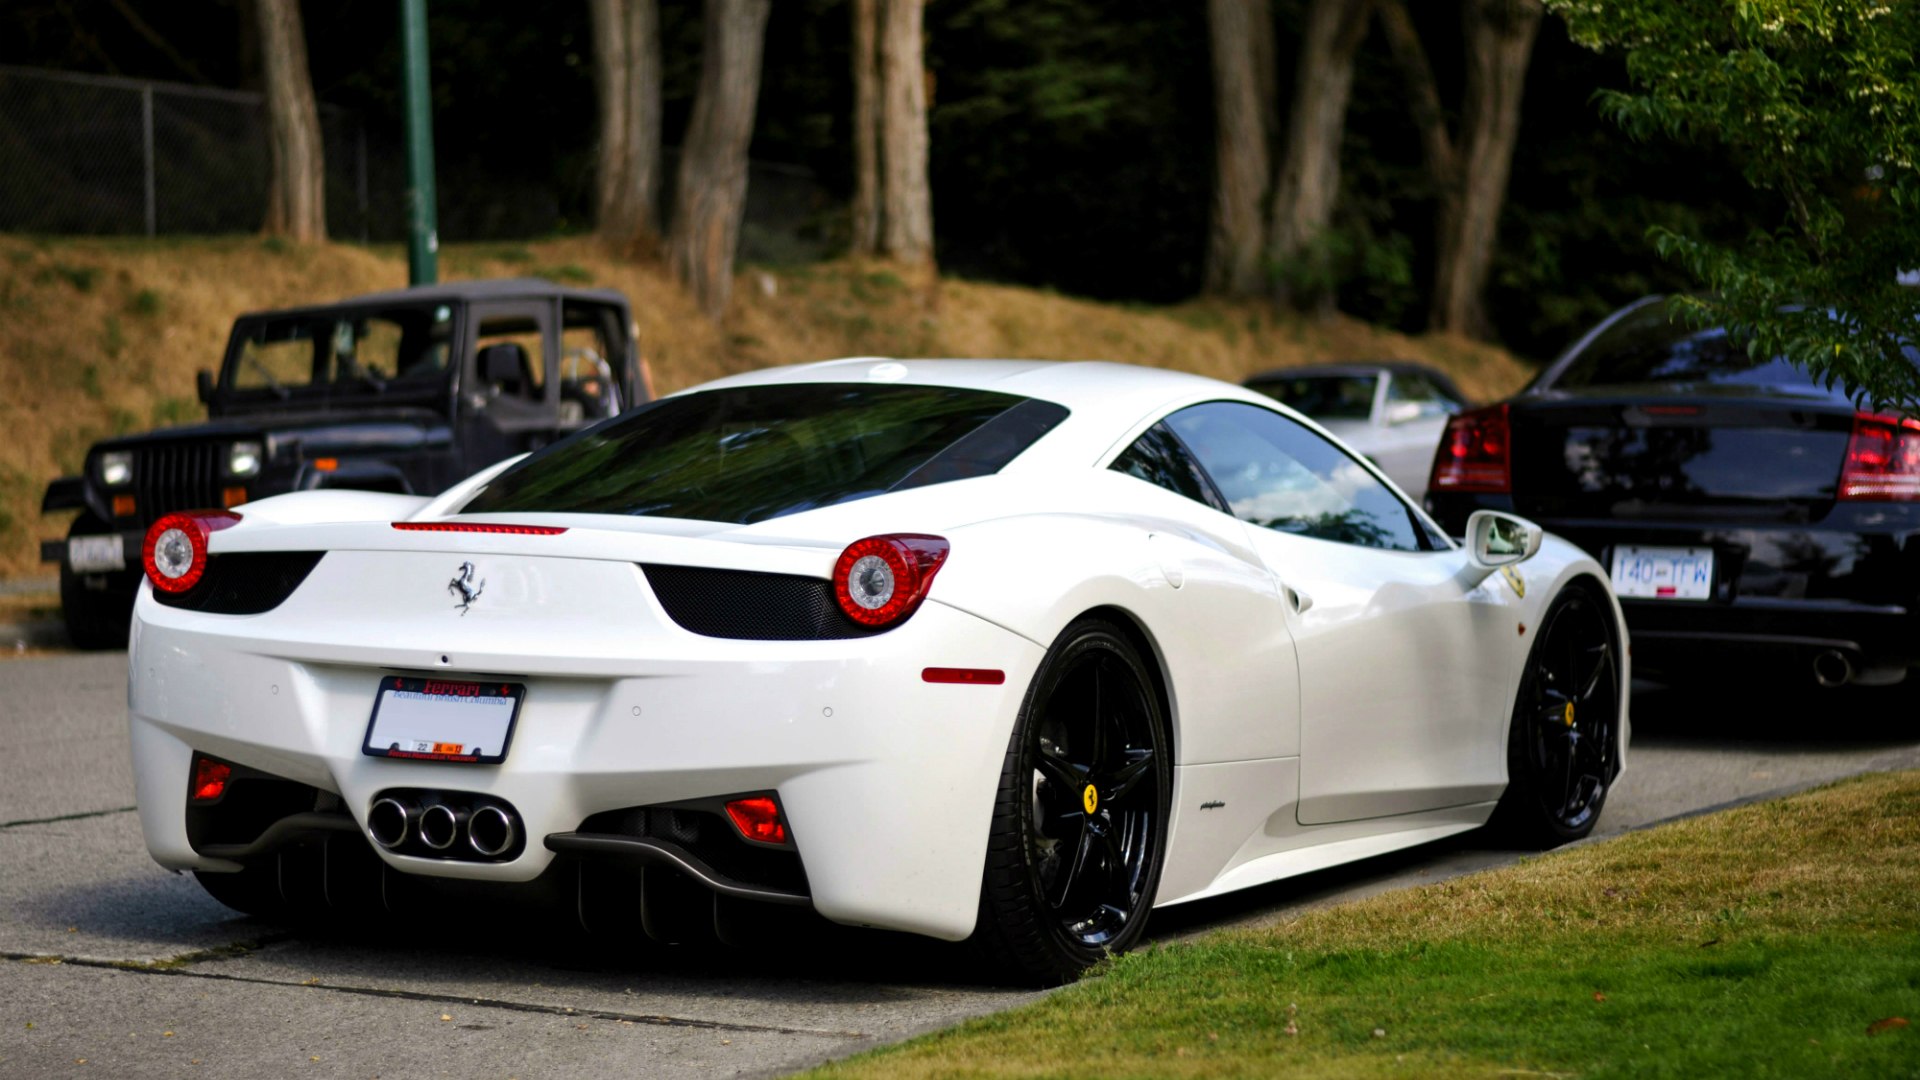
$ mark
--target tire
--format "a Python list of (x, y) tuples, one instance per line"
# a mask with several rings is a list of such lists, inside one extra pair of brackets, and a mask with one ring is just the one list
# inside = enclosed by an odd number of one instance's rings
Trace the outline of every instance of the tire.
[(1596, 824), (1612, 782), (1619, 772), (1619, 636), (1607, 605), (1588, 587), (1574, 584), (1561, 592), (1547, 609), (1524, 670), (1510, 727), (1508, 754), (1509, 783), (1489, 824), (1495, 834), (1518, 847), (1548, 849), (1589, 835)]
[(240, 913), (272, 921), (284, 919), (288, 909), (278, 882), (278, 860), (270, 858), (264, 862), (245, 865), (239, 872), (194, 871), (194, 876), (201, 886), (213, 899)]
[(1070, 980), (1105, 957), (1124, 951), (1140, 938), (1159, 882), (1170, 815), (1172, 751), (1166, 719), (1150, 672), (1132, 640), (1114, 623), (1086, 618), (1068, 627), (1054, 643), (1027, 692), (1004, 759), (991, 827), (974, 945), (998, 972), (1022, 982), (1051, 985)]
[[(64, 558), (60, 567), (60, 591), (64, 621), (70, 642), (77, 648), (85, 650), (124, 649), (128, 643), (132, 608), (138, 585), (136, 576), (132, 589), (127, 588), (121, 583), (127, 576), (124, 572), (108, 574), (106, 589), (90, 589)], [(108, 526), (89, 515), (84, 515), (74, 521), (67, 539), (109, 532)]]

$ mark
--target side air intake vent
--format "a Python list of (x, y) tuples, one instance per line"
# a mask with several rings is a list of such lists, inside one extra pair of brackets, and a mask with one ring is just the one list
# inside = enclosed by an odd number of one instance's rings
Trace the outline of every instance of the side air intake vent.
[(200, 582), (184, 593), (166, 593), (156, 589), (152, 594), (163, 605), (217, 614), (252, 615), (267, 612), (282, 604), (311, 572), (325, 552), (241, 552), (209, 556), (206, 570)]
[(702, 636), (750, 640), (825, 640), (863, 637), (881, 631), (858, 625), (838, 609), (830, 580), (804, 576), (667, 565), (641, 564), (650, 585), (669, 617), (679, 626)]

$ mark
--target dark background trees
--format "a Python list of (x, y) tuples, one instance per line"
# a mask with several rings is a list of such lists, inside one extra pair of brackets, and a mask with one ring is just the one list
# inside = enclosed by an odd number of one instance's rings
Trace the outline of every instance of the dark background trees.
[[(1204, 281), (1215, 158), (1213, 84), (1206, 5), (1143, 0), (942, 0), (924, 8), (934, 248), (944, 271), (1114, 300), (1173, 301), (1198, 294)], [(1653, 253), (1643, 235), (1651, 223), (1705, 236), (1743, 236), (1751, 196), (1709, 153), (1657, 140), (1627, 141), (1593, 106), (1595, 89), (1627, 87), (1624, 62), (1571, 44), (1564, 24), (1551, 14), (1540, 23), (1527, 72), (1509, 181), (1482, 298), (1492, 333), (1521, 352), (1544, 358), (1620, 301), (1687, 284), (1682, 272)], [(597, 219), (600, 126), (589, 6), (572, 2), (527, 9), (472, 0), (435, 0), (429, 11), (444, 240), (513, 236), (532, 212), (562, 230), (587, 231)], [(1341, 150), (1338, 200), (1317, 248), (1316, 284), (1347, 313), (1407, 328), (1425, 326), (1435, 275), (1441, 194), (1407, 103), (1406, 82), (1375, 24), (1357, 49)], [(110, 0), (16, 0), (0, 10), (0, 62), (260, 89), (258, 22), (250, 0), (138, 5), (142, 31)], [(750, 156), (805, 167), (840, 202), (819, 214), (828, 247), (849, 248), (855, 176), (852, 0), (779, 0), (768, 18)], [(391, 0), (335, 0), (306, 12), (309, 67), (319, 101), (360, 111), (376, 135), (399, 128), (397, 23)], [(670, 149), (684, 142), (701, 74), (702, 5), (694, 0), (661, 0), (660, 140)], [(1460, 4), (1419, 2), (1405, 5), (1430, 63), (1436, 93), (1455, 125), (1468, 82)], [(1310, 0), (1269, 0), (1276, 45), (1271, 59), (1280, 127), (1286, 128)]]

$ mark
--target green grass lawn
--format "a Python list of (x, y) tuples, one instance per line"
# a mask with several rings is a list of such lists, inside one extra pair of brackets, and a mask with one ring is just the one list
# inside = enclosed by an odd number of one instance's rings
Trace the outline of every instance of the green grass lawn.
[(1920, 1021), (1920, 772), (1875, 776), (1524, 861), (1513, 867), (1305, 914), (1276, 927), (1144, 949), (1033, 1006), (826, 1067), (823, 1076), (1239, 1076), (1920, 1077), (1920, 1031), (1892, 1018)]

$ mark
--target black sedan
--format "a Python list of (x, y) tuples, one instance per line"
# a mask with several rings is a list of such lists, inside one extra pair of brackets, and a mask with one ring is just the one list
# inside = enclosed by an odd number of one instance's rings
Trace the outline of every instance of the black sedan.
[(1695, 330), (1671, 319), (1664, 298), (1651, 296), (1616, 313), (1581, 338), (1518, 396), (1453, 417), (1436, 453), (1425, 503), (1441, 524), (1458, 535), (1471, 511), (1484, 508), (1517, 512), (1580, 544), (1608, 568), (1629, 622), (1636, 671), (1674, 682), (1729, 673), (1822, 683), (1895, 684), (1920, 660), (1920, 421), (1859, 408), (1842, 387), (1825, 387), (1785, 360), (1752, 357), (1722, 330)]

